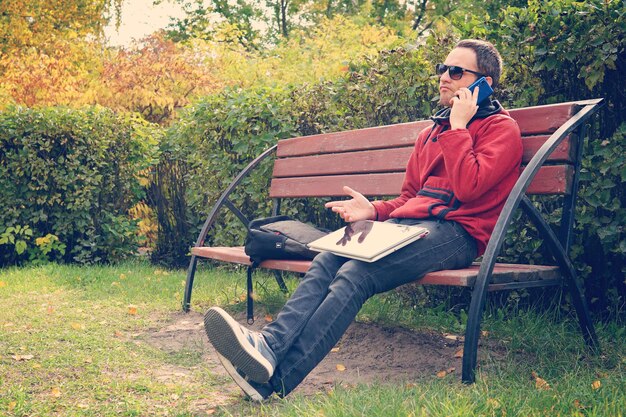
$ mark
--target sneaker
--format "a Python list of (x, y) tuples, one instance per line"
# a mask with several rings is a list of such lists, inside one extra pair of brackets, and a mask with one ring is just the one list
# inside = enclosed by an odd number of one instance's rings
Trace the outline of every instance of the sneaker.
[(234, 381), (242, 390), (247, 397), (252, 401), (260, 403), (268, 399), (274, 392), (273, 388), (270, 383), (259, 384), (247, 379), (244, 373), (236, 369), (230, 361), (218, 353), (217, 355), (224, 368)]
[(273, 374), (276, 363), (276, 357), (261, 334), (247, 329), (238, 323), (220, 307), (213, 307), (205, 313), (204, 326), (209, 340), (219, 354), (225, 358), (237, 369), (243, 372), (249, 380), (259, 383), (266, 383)]

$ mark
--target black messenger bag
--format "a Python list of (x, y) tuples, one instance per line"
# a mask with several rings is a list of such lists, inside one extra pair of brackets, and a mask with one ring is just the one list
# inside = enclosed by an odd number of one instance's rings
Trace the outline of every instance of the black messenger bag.
[(247, 320), (251, 325), (254, 320), (253, 314), (252, 283), (252, 272), (263, 260), (272, 259), (312, 260), (319, 252), (308, 249), (307, 244), (327, 234), (326, 230), (319, 229), (309, 224), (295, 220), (285, 215), (281, 215), (253, 220), (248, 224), (248, 231), (245, 243), (245, 252), (252, 261), (252, 265), (248, 267), (247, 276)]

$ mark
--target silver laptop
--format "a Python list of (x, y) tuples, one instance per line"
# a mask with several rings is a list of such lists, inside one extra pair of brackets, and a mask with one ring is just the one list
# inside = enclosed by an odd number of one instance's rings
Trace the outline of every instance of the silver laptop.
[(385, 222), (373, 221), (357, 221), (309, 243), (309, 248), (318, 251), (328, 251), (338, 255), (368, 262), (374, 262), (391, 253), (427, 235), (428, 229), (418, 226), (411, 226)]

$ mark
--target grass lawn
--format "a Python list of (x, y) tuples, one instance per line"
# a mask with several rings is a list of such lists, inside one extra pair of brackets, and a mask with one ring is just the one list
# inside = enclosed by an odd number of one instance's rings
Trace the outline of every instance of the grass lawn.
[[(234, 415), (295, 416), (624, 416), (626, 408), (626, 329), (623, 323), (611, 322), (597, 324), (603, 352), (595, 356), (586, 353), (576, 322), (566, 315), (519, 312), (513, 314), (494, 311), (487, 315), (483, 328), (489, 332), (489, 341), (499, 345), (503, 354), (496, 358), (485, 358), (476, 384), (467, 386), (460, 383), (458, 373), (441, 378), (435, 375), (406, 383), (340, 386), (312, 395), (295, 394), (284, 400), (275, 400), (259, 406), (243, 400), (239, 393), (223, 387), (231, 382), (204, 361), (198, 347), (191, 343), (173, 354), (147, 342), (145, 335), (164, 327), (180, 309), (185, 271), (165, 271), (140, 260), (113, 266), (84, 267), (51, 265), (0, 270), (0, 416), (227, 416)], [(401, 324), (408, 327), (458, 333), (462, 327), (458, 318), (444, 311), (407, 309), (394, 293), (369, 300), (358, 320)], [(245, 275), (207, 267), (198, 271), (192, 309), (199, 312), (216, 303), (237, 312), (243, 310)], [(269, 275), (259, 290), (260, 302), (271, 313), (279, 308), (284, 299)]]

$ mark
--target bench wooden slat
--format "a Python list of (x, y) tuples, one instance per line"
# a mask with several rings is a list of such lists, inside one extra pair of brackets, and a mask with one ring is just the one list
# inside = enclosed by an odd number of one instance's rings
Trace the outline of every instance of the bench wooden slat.
[(370, 149), (392, 148), (406, 146), (412, 147), (419, 132), (425, 128), (432, 125), (432, 121), (426, 120), (379, 127), (366, 128), (353, 131), (339, 132), (307, 136), (281, 140), (278, 142), (277, 157), (287, 157), (322, 154), (327, 153), (356, 151)]
[[(347, 174), (393, 172), (404, 171), (414, 146), (405, 146), (386, 149), (350, 152), (334, 153), (277, 159), (274, 164), (273, 177), (281, 178)], [(523, 138), (524, 151), (522, 163), (526, 164), (549, 137), (544, 135)], [(557, 148), (547, 160), (554, 162), (564, 162), (572, 160), (574, 155), (569, 136)]]
[[(494, 268), (492, 279), (492, 284), (505, 284), (514, 282), (527, 283), (531, 281), (554, 280), (560, 279), (560, 273), (557, 266), (508, 264), (498, 263)], [(459, 270), (445, 270), (433, 272), (428, 274), (417, 283), (425, 285), (473, 286), (481, 264), (475, 263), (468, 268)], [(249, 258), (245, 253), (243, 246), (237, 247), (196, 247), (192, 248), (192, 254), (198, 257), (217, 260), (249, 266), (251, 262)], [(305, 273), (312, 262), (304, 260), (266, 260), (260, 264), (260, 267), (270, 269), (300, 273)]]
[[(319, 176), (288, 178), (275, 178), (271, 180), (270, 197), (275, 198), (320, 197), (332, 197), (345, 196), (342, 186), (346, 185), (358, 191), (367, 196), (394, 196), (399, 195), (404, 177), (404, 171), (394, 173), (384, 173), (349, 175)], [(569, 193), (574, 171), (573, 167), (566, 165), (542, 166), (529, 188), (526, 194), (533, 194), (548, 195)]]
[[(424, 129), (432, 126), (432, 121), (428, 120), (418, 121), (393, 125), (367, 128), (350, 131), (321, 134), (282, 140), (278, 142), (277, 157), (287, 157), (313, 155), (328, 153), (399, 147), (406, 146), (412, 146), (419, 132)], [(553, 133), (566, 121), (570, 118), (574, 107), (573, 103), (561, 103), (561, 104), (541, 106), (510, 110), (511, 116), (518, 122), (523, 136), (544, 135)]]
[(533, 135), (550, 134), (554, 132), (571, 117), (575, 109), (576, 104), (569, 102), (550, 105), (536, 106), (509, 110), (510, 114), (517, 122), (523, 135)]

